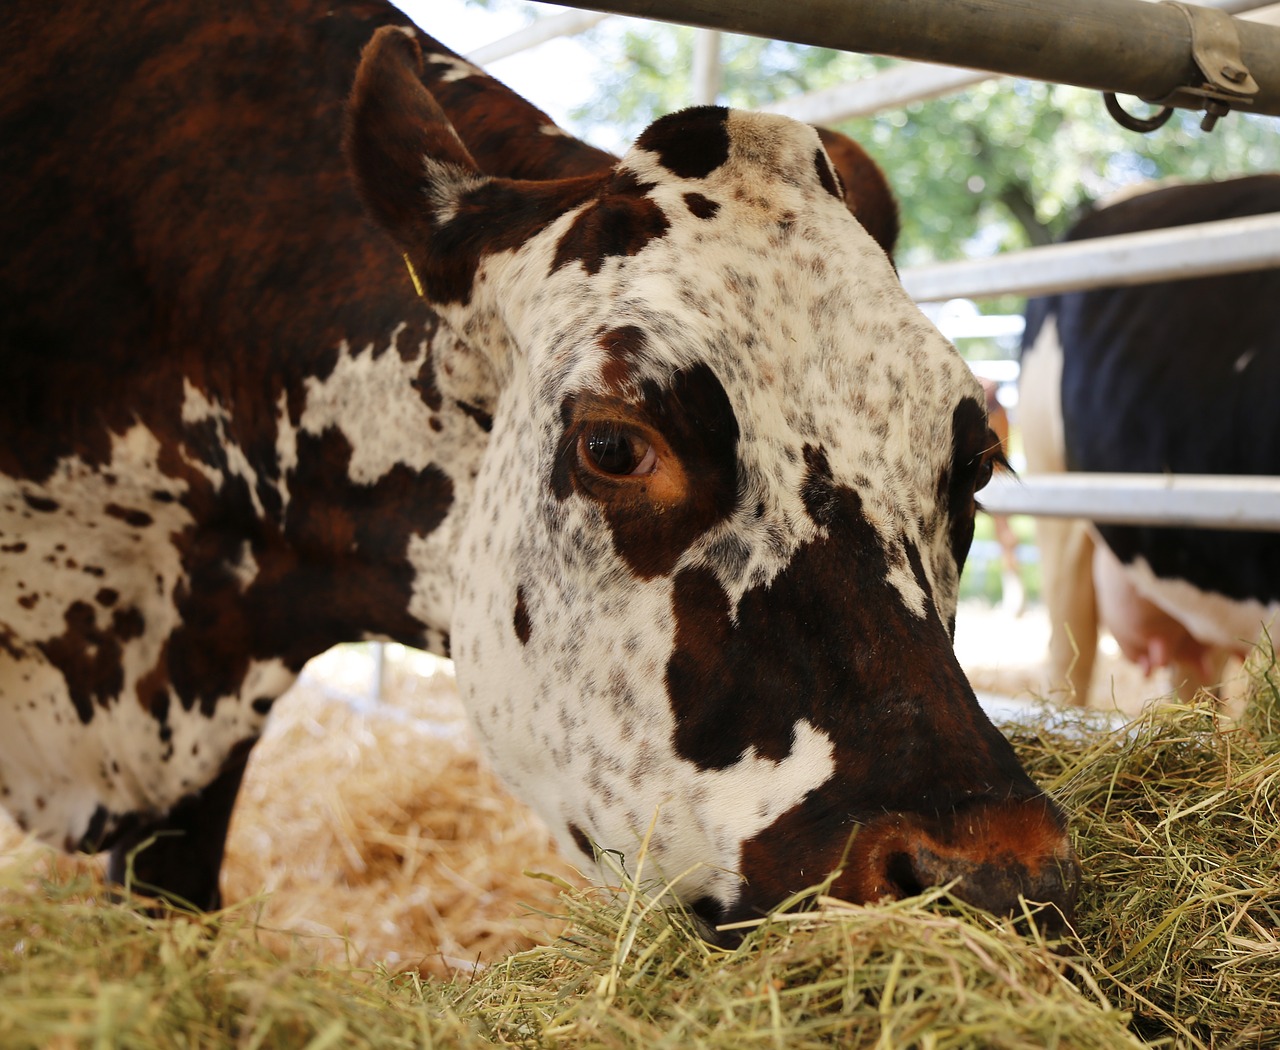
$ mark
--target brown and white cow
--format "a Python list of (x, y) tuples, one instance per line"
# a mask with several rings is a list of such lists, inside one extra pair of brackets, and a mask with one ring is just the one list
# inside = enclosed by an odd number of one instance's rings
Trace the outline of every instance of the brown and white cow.
[[(1280, 475), (1280, 267), (1244, 273), (1059, 294), (1035, 300), (1028, 305), (1021, 386), (1024, 448), (1031, 473), (1082, 471)], [(1280, 611), (1280, 533), (1104, 525), (1069, 519), (1037, 521), (1045, 595), (1051, 618), (1049, 686), (1081, 704), (1086, 702), (1100, 626), (1112, 632), (1123, 654), (1147, 671), (1169, 666), (1175, 687), (1185, 694), (1219, 682), (1226, 657), (1245, 654)], [(1099, 209), (1072, 228), (1068, 241), (1280, 211), (1280, 175), (1267, 175), (1154, 188)]]
[[(427, 37), (384, 26), (402, 19), (384, 4), (100, 5), (81, 0), (52, 17), (32, 1), (4, 29), (0, 135), (15, 158), (3, 168), (0, 426), (0, 791), (11, 814), (66, 848), (112, 849), (116, 876), (135, 844), (138, 879), (202, 905), (215, 904), (223, 837), (245, 760), (272, 704), (309, 657), (340, 640), (384, 637), (452, 656), (478, 734), (497, 767), (585, 866), (601, 848), (632, 860), (655, 817), (650, 859), (708, 926), (752, 916), (840, 868), (834, 891), (861, 902), (951, 881), (974, 903), (1008, 912), (1021, 894), (1071, 912), (1079, 875), (1061, 812), (1030, 780), (977, 704), (950, 647), (957, 588), (993, 446), (977, 381), (902, 291), (888, 257), (847, 210), (842, 186), (814, 129), (785, 119), (702, 107), (658, 120), (620, 162), (561, 134), (543, 115)], [(368, 225), (339, 155), (344, 95), (369, 38), (352, 93), (346, 143), (361, 195), (390, 238)], [(878, 174), (853, 173), (850, 198), (872, 200)]]

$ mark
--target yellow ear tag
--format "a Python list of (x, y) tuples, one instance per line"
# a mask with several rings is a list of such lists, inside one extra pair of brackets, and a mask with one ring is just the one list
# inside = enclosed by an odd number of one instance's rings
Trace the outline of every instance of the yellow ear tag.
[(417, 295), (421, 298), (425, 298), (423, 288), (413, 265), (407, 253), (403, 253), (403, 258)]

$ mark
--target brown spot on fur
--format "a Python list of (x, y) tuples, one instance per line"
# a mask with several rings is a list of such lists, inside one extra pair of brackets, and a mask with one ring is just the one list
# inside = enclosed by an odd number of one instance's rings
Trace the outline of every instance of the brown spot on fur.
[(461, 411), (475, 422), (478, 427), (485, 433), (491, 432), (493, 424), (493, 416), (477, 406), (459, 401), (455, 403)]
[(633, 324), (606, 330), (598, 337), (597, 343), (605, 355), (602, 370), (602, 378), (607, 389), (620, 393), (629, 385), (634, 364), (643, 354), (647, 345), (647, 338), (643, 330)]
[(527, 644), (531, 635), (531, 622), (526, 604), (523, 586), (517, 586), (517, 600), (513, 620), (513, 624), (516, 635), (522, 644)]
[(123, 521), (130, 526), (138, 528), (147, 527), (153, 523), (153, 517), (144, 511), (130, 508), (126, 508), (112, 502), (104, 508), (105, 514)]
[(443, 406), (443, 399), (436, 380), (436, 367), (434, 351), (429, 350), (417, 375), (411, 384), (418, 392), (426, 406), (434, 413), (440, 411)]
[(145, 711), (153, 714), (163, 707), (166, 711), (170, 700), (168, 685), (167, 665), (168, 641), (162, 648), (160, 657), (154, 667), (140, 678), (136, 686), (135, 691), (140, 707)]
[(136, 608), (116, 610), (112, 616), (112, 628), (117, 638), (124, 642), (142, 636), (145, 628), (145, 619)]
[(24, 659), (24, 654), (18, 643), (17, 635), (9, 628), (0, 625), (0, 650), (6, 653), (15, 661), (20, 661)]
[(52, 512), (59, 509), (59, 505), (56, 500), (37, 496), (24, 492), (23, 497), (28, 506), (34, 510), (46, 513)]
[(37, 643), (37, 647), (63, 675), (69, 695), (81, 722), (87, 724), (92, 720), (95, 702), (104, 706), (118, 696), (123, 686), (123, 672), (119, 637), (98, 627), (93, 606), (77, 600), (68, 608), (64, 618), (66, 629), (62, 635)]
[(635, 255), (651, 241), (664, 235), (670, 225), (660, 206), (646, 195), (653, 185), (639, 182), (631, 172), (622, 169), (611, 177), (599, 194), (575, 219), (558, 244), (551, 268), (553, 272), (572, 262), (580, 262), (588, 274), (597, 274), (608, 258)]
[(594, 851), (590, 840), (583, 830), (575, 823), (571, 822), (568, 825), (569, 832), (575, 844), (582, 853), (589, 857), (594, 856)]
[(692, 214), (698, 218), (708, 220), (713, 218), (718, 213), (720, 206), (717, 202), (699, 193), (690, 192), (683, 195), (683, 199)]
[(635, 143), (636, 147), (655, 153), (663, 166), (679, 177), (693, 179), (704, 178), (729, 159), (729, 135), (726, 125), (728, 109), (717, 106), (701, 106), (687, 109), (661, 118), (644, 131)]
[(802, 450), (807, 472), (800, 493), (806, 509), (815, 524), (825, 527), (831, 524), (839, 508), (839, 497), (832, 475), (826, 451), (823, 447), (806, 444)]

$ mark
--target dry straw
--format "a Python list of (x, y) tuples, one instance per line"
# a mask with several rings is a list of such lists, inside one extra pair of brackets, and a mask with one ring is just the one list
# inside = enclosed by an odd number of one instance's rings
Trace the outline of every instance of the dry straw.
[[(553, 887), (515, 874), (487, 887), (467, 848), (546, 868), (546, 840), (513, 838), (515, 808), (505, 801), (481, 810), (498, 823), (495, 846), (464, 841), (489, 832), (480, 819), (468, 824), (443, 794), (423, 805), (382, 774), (403, 762), (402, 779), (444, 791), (413, 762), (441, 754), (441, 732), (423, 738), (404, 717), (398, 752), (359, 736), (377, 717), (304, 726), (306, 734), (337, 735), (347, 764), (308, 770), (321, 781), (263, 781), (263, 791), (306, 796), (285, 811), (318, 846), (318, 858), (296, 857), (310, 880), (326, 883), (310, 901), (269, 862), (264, 869), (279, 885), (268, 898), (243, 900), (218, 916), (149, 915), (105, 897), (93, 871), (26, 850), (0, 872), (0, 1045), (8, 1047), (474, 1047), (1127, 1047), (1272, 1047), (1280, 1045), (1280, 674), (1270, 653), (1254, 667), (1254, 689), (1244, 721), (1224, 725), (1210, 704), (1156, 707), (1121, 732), (1087, 718), (1018, 727), (1011, 733), (1024, 763), (1069, 807), (1086, 875), (1075, 941), (1053, 946), (931, 892), (918, 900), (858, 908), (814, 894), (788, 904), (730, 953), (707, 947), (679, 912), (653, 904), (664, 888), (625, 882), (611, 892), (567, 888), (553, 907), (545, 897), (519, 921), (550, 943), (506, 956), (515, 898), (503, 897), (506, 917), (477, 917), (475, 900)], [(415, 924), (424, 907), (396, 903), (429, 885), (440, 923)], [(436, 977), (445, 957), (476, 958), (490, 965)], [(341, 893), (367, 878), (388, 883), (360, 902)], [(295, 753), (306, 740), (302, 727), (285, 725), (281, 738)], [(461, 794), (497, 791), (474, 774)], [(409, 925), (399, 936), (377, 930), (398, 921)], [(451, 741), (464, 771), (475, 763)], [(462, 933), (443, 929), (456, 914)]]

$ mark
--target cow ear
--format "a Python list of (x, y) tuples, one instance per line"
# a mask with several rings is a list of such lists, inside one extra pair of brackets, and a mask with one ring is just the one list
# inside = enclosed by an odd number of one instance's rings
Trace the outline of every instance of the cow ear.
[(581, 204), (597, 191), (609, 173), (537, 182), (484, 175), (438, 103), (420, 79), (424, 59), (411, 30), (385, 26), (377, 31), (362, 55), (348, 107), (345, 149), (358, 189), (370, 213), (400, 246), (419, 292), (459, 330), (474, 329), (479, 312), (497, 310), (492, 290), (478, 304), (472, 298), (480, 290), (479, 269), (495, 254), (519, 249), (567, 210)]
[(899, 214), (897, 202), (881, 169), (857, 142), (842, 133), (822, 127), (816, 127), (817, 132), (843, 184), (846, 205), (867, 231), (892, 259), (899, 231)]
[(430, 242), (434, 227), (439, 225), (438, 207), (483, 182), (476, 165), (440, 107), (421, 82), (422, 55), (411, 28), (381, 27), (363, 51), (348, 106), (344, 148), (362, 198), (370, 213), (406, 251), (412, 252)]
[(426, 61), (422, 79), (465, 144), (478, 167), (487, 174), (517, 179), (551, 180), (610, 171), (618, 158), (561, 130), (549, 116), (483, 70), (424, 33), (418, 37)]

